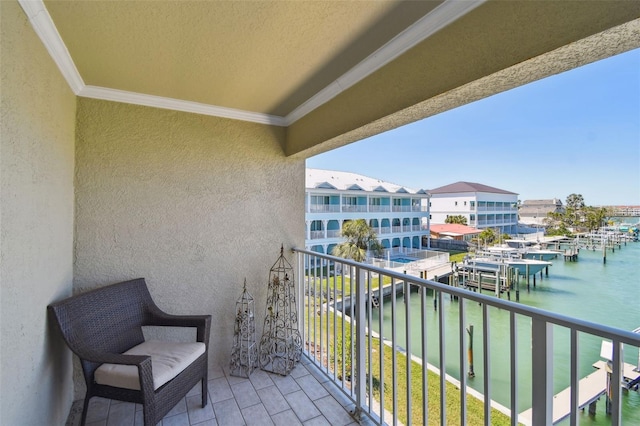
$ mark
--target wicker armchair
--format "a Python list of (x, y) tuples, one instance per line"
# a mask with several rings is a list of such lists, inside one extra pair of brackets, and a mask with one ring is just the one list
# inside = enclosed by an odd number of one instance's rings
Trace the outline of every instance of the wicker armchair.
[[(167, 314), (159, 309), (153, 301), (143, 278), (139, 278), (89, 291), (53, 304), (48, 307), (56, 321), (68, 346), (80, 359), (87, 387), (82, 416), (82, 425), (85, 424), (89, 399), (94, 396), (143, 404), (144, 425), (156, 425), (175, 405), (192, 388), (200, 381), (202, 386), (202, 407), (207, 403), (208, 348), (211, 319), (211, 315), (193, 316), (180, 316)], [(142, 326), (197, 327), (197, 341), (201, 352), (204, 343), (204, 352), (165, 384), (154, 383), (151, 357), (147, 355), (127, 355), (122, 353), (144, 342)], [(132, 369), (136, 389), (132, 389), (97, 383), (95, 376), (96, 370), (103, 365), (112, 367), (135, 366), (138, 370)]]

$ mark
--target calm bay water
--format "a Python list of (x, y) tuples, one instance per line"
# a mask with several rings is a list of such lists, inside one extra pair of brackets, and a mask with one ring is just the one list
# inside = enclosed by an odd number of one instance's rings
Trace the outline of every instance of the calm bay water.
[[(538, 273), (536, 287), (528, 291), (521, 278), (520, 303), (578, 318), (631, 331), (640, 326), (640, 242), (625, 244), (613, 253), (608, 251), (605, 265), (602, 252), (581, 250), (578, 262), (566, 262), (561, 258), (554, 260), (547, 276), (541, 280)], [(491, 398), (505, 406), (510, 406), (509, 385), (509, 313), (491, 308), (490, 314), (491, 386)], [(518, 317), (519, 401), (519, 413), (531, 407), (531, 324), (527, 318)], [(458, 302), (445, 297), (444, 310), (446, 317), (446, 373), (459, 379), (458, 330)], [(569, 331), (560, 327), (554, 327), (554, 392), (558, 392), (569, 386)], [(482, 308), (474, 303), (467, 302), (467, 326), (474, 324), (474, 368), (476, 376), (467, 383), (482, 393), (483, 386)], [(580, 378), (594, 371), (592, 364), (599, 360), (601, 338), (580, 335)], [(433, 299), (430, 297), (427, 315), (428, 362), (438, 367), (438, 314), (433, 308)], [(631, 391), (623, 395), (623, 424), (640, 425), (640, 393)], [(412, 292), (411, 297), (412, 331), (412, 353), (421, 357), (420, 304), (418, 295)], [(597, 404), (596, 418), (588, 417), (586, 409), (580, 416), (580, 424), (597, 425), (611, 424), (605, 413), (604, 397)], [(402, 295), (397, 300), (397, 336), (401, 335), (398, 346), (407, 347), (404, 338), (404, 323), (405, 313)], [(391, 304), (388, 300), (383, 306), (384, 324), (383, 337), (391, 339)], [(625, 362), (638, 365), (638, 348), (627, 348), (624, 354)], [(379, 311), (374, 310), (375, 325)], [(515, 292), (511, 296), (515, 301)]]

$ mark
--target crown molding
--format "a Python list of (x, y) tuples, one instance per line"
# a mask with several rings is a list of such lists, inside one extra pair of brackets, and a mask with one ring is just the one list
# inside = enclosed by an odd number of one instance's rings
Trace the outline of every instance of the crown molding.
[(17, 0), (28, 18), (32, 26), (52, 58), (56, 64), (73, 92), (77, 95), (85, 85), (75, 65), (46, 8), (42, 0)]
[(420, 19), (343, 75), (303, 103), (285, 117), (278, 116), (175, 99), (108, 88), (86, 85), (76, 67), (42, 0), (18, 0), (34, 29), (74, 93), (78, 96), (174, 110), (279, 126), (289, 126), (384, 66), (436, 32), (482, 4), (487, 0), (446, 0), (431, 12)]
[(157, 96), (87, 85), (79, 91), (78, 96), (82, 97), (126, 103), (192, 113), (232, 119), (264, 124), (279, 126), (285, 126), (283, 117), (246, 111), (237, 109), (216, 106), (212, 105)]
[(388, 42), (340, 77), (299, 106), (285, 117), (285, 122), (287, 126), (292, 124), (354, 85), (392, 61), (433, 34), (471, 11), (487, 0), (471, 0), (467, 1), (449, 0), (445, 1)]

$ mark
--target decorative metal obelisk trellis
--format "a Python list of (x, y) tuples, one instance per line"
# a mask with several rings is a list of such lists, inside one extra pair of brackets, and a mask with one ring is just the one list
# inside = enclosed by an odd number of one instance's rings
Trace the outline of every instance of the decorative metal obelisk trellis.
[(283, 247), (281, 246), (280, 256), (270, 271), (268, 288), (267, 305), (262, 338), (260, 342), (259, 355), (260, 366), (263, 370), (287, 376), (300, 359), (302, 350), (302, 341), (298, 326), (298, 316), (296, 302), (293, 269), (283, 254)]
[(255, 330), (254, 305), (254, 300), (250, 293), (247, 292), (245, 279), (244, 286), (242, 294), (236, 303), (236, 313), (234, 339), (230, 365), (230, 374), (236, 376), (248, 378), (253, 371), (257, 366), (257, 348)]

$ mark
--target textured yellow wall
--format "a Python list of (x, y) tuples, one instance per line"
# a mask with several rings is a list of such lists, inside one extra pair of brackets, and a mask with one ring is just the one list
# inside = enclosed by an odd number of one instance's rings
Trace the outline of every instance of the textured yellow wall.
[(75, 120), (76, 99), (31, 27), (19, 5), (12, 1), (1, 1), (0, 5), (1, 33), (0, 43), (1, 71), (0, 202), (1, 261), (0, 266), (0, 425), (31, 425), (64, 424), (72, 401), (71, 356), (58, 333), (52, 329), (46, 314), (47, 304), (72, 294), (74, 195), (73, 191)]
[(240, 296), (244, 279), (255, 298), (259, 331), (264, 314), (269, 270), (279, 254), (280, 247), (304, 246), (304, 160), (286, 158), (280, 147), (285, 130), (264, 125), (145, 107), (81, 98), (78, 102), (78, 115), (76, 157), (76, 232), (74, 286), (76, 291), (121, 280), (146, 277), (152, 295), (160, 307), (169, 312), (186, 314), (207, 313), (213, 315), (211, 342), (211, 362), (228, 364), (232, 344), (235, 300)]

